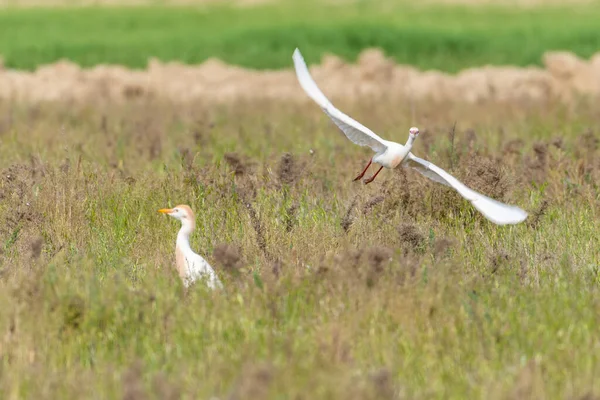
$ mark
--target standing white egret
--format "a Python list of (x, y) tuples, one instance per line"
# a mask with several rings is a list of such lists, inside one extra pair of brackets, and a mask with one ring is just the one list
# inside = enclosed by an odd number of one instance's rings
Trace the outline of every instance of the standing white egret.
[(218, 288), (222, 288), (222, 284), (218, 278), (215, 272), (206, 260), (191, 249), (189, 239), (190, 236), (195, 227), (195, 217), (194, 213), (190, 207), (186, 205), (179, 205), (172, 209), (161, 209), (157, 211), (168, 215), (180, 221), (181, 221), (181, 228), (178, 233), (176, 243), (176, 268), (186, 288), (199, 279), (206, 278), (208, 287), (212, 289)]
[(362, 179), (372, 162), (381, 166), (373, 176), (365, 180), (365, 184), (372, 182), (383, 167), (392, 169), (402, 164), (405, 168), (410, 166), (425, 176), (437, 182), (451, 187), (467, 200), (489, 220), (499, 225), (520, 223), (527, 218), (527, 213), (518, 207), (505, 204), (485, 196), (469, 188), (442, 169), (431, 163), (413, 155), (410, 151), (416, 138), (419, 134), (418, 128), (414, 127), (410, 128), (408, 140), (405, 145), (383, 139), (366, 127), (340, 111), (326, 98), (312, 78), (300, 51), (296, 48), (293, 54), (293, 59), (298, 80), (301, 86), (310, 98), (314, 100), (351, 141), (360, 146), (368, 146), (376, 153), (369, 162), (365, 168), (354, 180)]

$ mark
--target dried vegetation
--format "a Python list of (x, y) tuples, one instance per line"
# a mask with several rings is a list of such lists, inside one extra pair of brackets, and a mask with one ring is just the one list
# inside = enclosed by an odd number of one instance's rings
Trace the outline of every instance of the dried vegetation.
[[(526, 208), (532, 214), (525, 225), (498, 228), (485, 220), (456, 193), (409, 170), (383, 171), (371, 185), (352, 182), (370, 153), (348, 142), (314, 106), (242, 100), (224, 107), (198, 102), (174, 105), (157, 96), (142, 95), (119, 104), (103, 101), (26, 104), (0, 101), (0, 220), (0, 297), (5, 305), (0, 311), (0, 391), (8, 398), (100, 397), (105, 398), (279, 398), (282, 392), (291, 398), (479, 398), (497, 392), (512, 398), (590, 398), (597, 392), (599, 304), (596, 298), (600, 257), (597, 215), (600, 208), (598, 148), (600, 117), (596, 108), (584, 102), (569, 108), (557, 103), (534, 106), (517, 103), (504, 106), (412, 103), (378, 98), (377, 104), (340, 102), (339, 107), (391, 140), (404, 141), (407, 127), (417, 124), (423, 131), (413, 150), (483, 193)], [(192, 245), (211, 262), (227, 285), (223, 293), (209, 293), (200, 286), (184, 294), (172, 264), (177, 223), (156, 213), (159, 207), (188, 202), (199, 215)]]
[[(526, 106), (539, 103), (551, 103), (559, 101), (569, 104), (577, 101), (582, 96), (594, 99), (600, 98), (600, 52), (585, 60), (570, 52), (556, 51), (544, 53), (542, 60), (543, 67), (489, 66), (465, 69), (456, 74), (449, 74), (438, 71), (421, 71), (410, 65), (398, 65), (386, 57), (380, 49), (366, 49), (359, 55), (357, 64), (348, 64), (335, 55), (324, 55), (321, 65), (311, 66), (311, 72), (325, 93), (332, 98), (347, 98), (352, 97), (375, 98), (386, 92), (388, 100), (437, 101), (459, 101), (473, 104), (494, 102), (519, 102)], [(120, 102), (156, 96), (178, 103), (200, 100), (215, 103), (228, 103), (243, 100), (278, 100), (310, 102), (298, 85), (293, 71), (257, 71), (229, 65), (213, 57), (199, 65), (188, 65), (178, 62), (163, 62), (151, 58), (145, 70), (134, 70), (116, 65), (99, 65), (92, 68), (83, 68), (67, 60), (39, 67), (33, 72), (5, 69), (0, 64), (0, 98), (32, 102), (62, 100), (77, 102), (100, 98)]]

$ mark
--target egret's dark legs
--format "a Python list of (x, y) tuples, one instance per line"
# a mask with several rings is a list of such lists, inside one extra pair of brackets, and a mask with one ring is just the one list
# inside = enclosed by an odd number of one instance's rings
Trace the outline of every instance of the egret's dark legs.
[(383, 168), (383, 166), (382, 165), (379, 169), (372, 177), (365, 180), (364, 181), (365, 184), (371, 183)]
[(362, 179), (372, 162), (372, 158), (360, 175), (359, 175), (353, 180), (356, 181)]

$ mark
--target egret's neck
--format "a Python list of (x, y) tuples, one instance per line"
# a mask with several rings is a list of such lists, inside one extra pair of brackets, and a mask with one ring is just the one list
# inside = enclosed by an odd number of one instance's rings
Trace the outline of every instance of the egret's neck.
[(191, 234), (194, 229), (194, 225), (188, 221), (184, 220), (180, 229), (178, 233), (177, 238), (176, 245), (183, 251), (190, 249), (190, 244), (189, 239)]
[(409, 135), (409, 137), (405, 145), (405, 149), (408, 151), (410, 151), (411, 150), (416, 137), (416, 136)]

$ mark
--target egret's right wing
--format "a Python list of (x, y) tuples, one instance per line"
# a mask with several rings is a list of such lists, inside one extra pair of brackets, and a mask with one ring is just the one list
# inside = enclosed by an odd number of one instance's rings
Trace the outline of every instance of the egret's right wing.
[(351, 141), (360, 146), (368, 146), (375, 152), (380, 153), (386, 150), (387, 146), (386, 141), (381, 138), (369, 129), (350, 117), (338, 110), (325, 96), (318, 87), (310, 74), (305, 62), (298, 48), (293, 52), (293, 59), (298, 80), (301, 86), (310, 98), (314, 100)]
[(432, 163), (415, 156), (410, 152), (406, 159), (405, 163), (429, 178), (435, 181), (454, 188), (460, 195), (466, 199), (489, 220), (498, 225), (511, 224), (516, 224), (521, 222), (526, 219), (528, 215), (525, 211), (518, 207), (505, 204), (490, 198), (469, 188), (445, 171)]
[(409, 162), (411, 158), (409, 154), (406, 162), (403, 163), (403, 166), (406, 168), (410, 167), (430, 179), (436, 182), (447, 186), (452, 187), (450, 184), (439, 175), (430, 170), (423, 165), (415, 162)]

